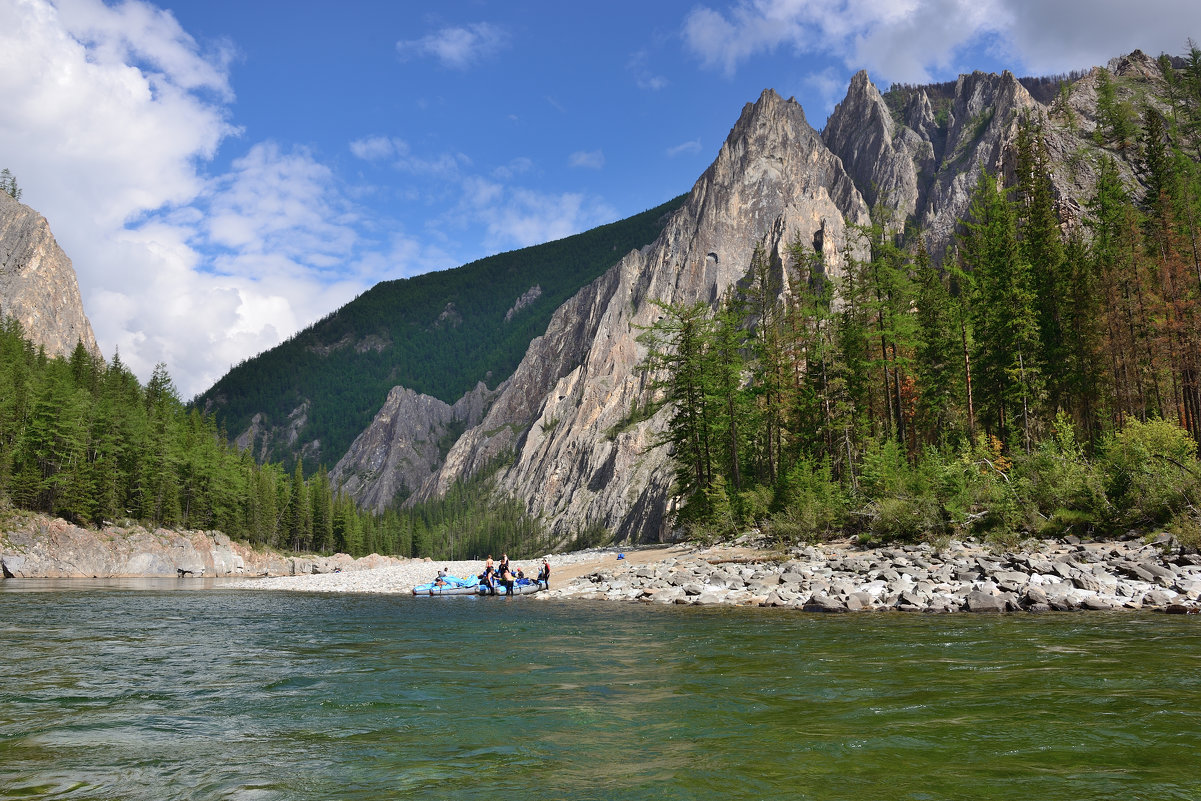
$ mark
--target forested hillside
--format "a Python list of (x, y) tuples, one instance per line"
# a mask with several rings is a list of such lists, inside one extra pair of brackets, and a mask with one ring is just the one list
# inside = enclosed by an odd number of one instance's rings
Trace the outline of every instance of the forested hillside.
[(400, 385), (451, 403), (482, 381), (493, 387), (512, 372), (532, 339), (544, 331), (554, 309), (630, 251), (653, 241), (680, 197), (642, 214), (550, 243), (489, 257), (454, 269), (380, 283), (339, 310), (275, 348), (238, 365), (192, 403), (213, 413), (232, 438), (249, 428), (255, 414), (264, 415), (259, 427), (267, 435), (288, 425), (291, 414), (303, 406), (294, 436), (279, 436), (253, 445), (259, 461), (275, 460), (290, 464), (301, 454), (308, 473), (321, 464), (332, 466), (371, 421), (392, 387)]
[(0, 517), (13, 508), (58, 516), (86, 526), (140, 524), (148, 527), (218, 530), (247, 543), (289, 551), (467, 558), (506, 551), (518, 556), (532, 555), (547, 544), (543, 530), (515, 504), (490, 502), (481, 485), (458, 487), (444, 500), (403, 512), (391, 510), (381, 515), (359, 512), (352, 500), (332, 486), (323, 468), (306, 478), (298, 466), (290, 471), (275, 463), (259, 465), (248, 453), (231, 446), (211, 415), (185, 407), (161, 364), (146, 387), (116, 358), (108, 365), (79, 345), (69, 359), (51, 359), (26, 339), (19, 323), (8, 317), (0, 321)]
[[(1097, 186), (1078, 225), (1067, 219), (1052, 187), (1052, 171), (1070, 168), (1051, 159), (1046, 148), (1048, 118), (1034, 112), (1021, 121), (1007, 161), (1015, 165), (1010, 182), (985, 173), (976, 184), (969, 210), (943, 268), (932, 266), (918, 229), (893, 238), (882, 223), (858, 231), (872, 254), (834, 281), (811, 246), (796, 242), (781, 277), (760, 254), (750, 266), (750, 281), (715, 309), (705, 304), (665, 306), (663, 319), (642, 338), (651, 349), (645, 367), (661, 377), (658, 401), (673, 408), (665, 440), (673, 446), (677, 490), (685, 500), (679, 521), (694, 532), (720, 536), (757, 522), (786, 540), (856, 533), (879, 539), (920, 539), (975, 534), (1011, 540), (1035, 534), (1117, 535), (1164, 526), (1195, 546), (1201, 539), (1201, 466), (1196, 459), (1201, 430), (1201, 50), (1193, 48), (1187, 60), (1159, 59), (1167, 96), (1120, 96), (1114, 79), (1102, 70), (1097, 82)], [(1118, 161), (1134, 165), (1137, 181), (1125, 180)]]

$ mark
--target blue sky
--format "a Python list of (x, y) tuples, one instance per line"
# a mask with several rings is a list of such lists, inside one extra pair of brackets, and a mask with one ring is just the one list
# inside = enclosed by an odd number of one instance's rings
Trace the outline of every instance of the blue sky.
[(755, 0), (581, 4), (519, 0), (446, 0), (440, 3), (193, 0), (107, 3), (95, 0), (0, 0), (0, 164), (17, 175), (27, 203), (44, 214), (79, 273), (85, 306), (106, 357), (115, 352), (145, 380), (157, 362), (166, 363), (185, 398), (205, 389), (233, 364), (275, 344), (382, 280), (409, 276), (579, 232), (644, 210), (688, 190), (715, 156), (743, 106), (769, 87), (799, 100), (818, 130), (858, 69), (866, 69), (877, 84), (947, 80), (973, 69), (1045, 74), (1094, 66), (1131, 50), (1182, 53), (1189, 35), (1201, 38), (1201, 4), (1179, 0), (836, 0)]

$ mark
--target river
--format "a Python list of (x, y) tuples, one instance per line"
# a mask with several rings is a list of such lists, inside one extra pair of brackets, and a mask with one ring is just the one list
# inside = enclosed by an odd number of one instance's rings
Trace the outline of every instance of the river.
[(996, 616), (889, 614), (817, 615), (770, 609), (658, 607), (513, 598), (428, 598), (237, 591), (182, 581), (0, 581), (0, 799), (467, 799), (487, 790), (514, 799), (683, 799), (770, 798), (826, 800), (1059, 799), (1201, 799), (1201, 619), (1161, 615), (1105, 613)]

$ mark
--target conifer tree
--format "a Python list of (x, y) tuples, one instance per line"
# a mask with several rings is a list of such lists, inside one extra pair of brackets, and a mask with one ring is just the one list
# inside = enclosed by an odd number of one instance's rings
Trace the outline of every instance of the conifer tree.
[(973, 358), (975, 395), (979, 398), (986, 431), (1005, 441), (1017, 435), (1023, 448), (1029, 451), (1033, 445), (1035, 416), (1041, 388), (1038, 327), (1035, 308), (1036, 294), (1033, 288), (1029, 266), (1022, 257), (1017, 237), (1016, 218), (1012, 203), (1001, 194), (993, 177), (983, 170), (973, 194), (961, 244), (961, 256), (972, 278), (971, 314), (975, 353)]

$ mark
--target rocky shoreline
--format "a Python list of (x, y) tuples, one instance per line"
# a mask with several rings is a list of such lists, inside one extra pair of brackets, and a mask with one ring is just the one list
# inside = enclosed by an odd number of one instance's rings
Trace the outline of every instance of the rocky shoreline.
[(670, 604), (784, 607), (813, 612), (899, 611), (918, 612), (1037, 612), (1091, 610), (1154, 610), (1176, 613), (1201, 612), (1201, 555), (1179, 553), (1165, 534), (1152, 543), (1137, 541), (1082, 543), (1078, 541), (1043, 541), (1017, 552), (999, 553), (977, 542), (952, 541), (939, 550), (928, 544), (862, 549), (848, 542), (800, 547), (771, 562), (731, 549), (714, 548), (643, 564), (614, 561), (540, 597)]
[(331, 556), (287, 556), (238, 544), (219, 531), (194, 531), (150, 530), (137, 526), (107, 526), (97, 530), (82, 528), (60, 519), (36, 515), (12, 515), (0, 533), (0, 574), (4, 579), (55, 578), (290, 576), (363, 571), (401, 563), (398, 559), (373, 555), (355, 559), (344, 553)]
[[(551, 555), (552, 588), (530, 598), (663, 604), (780, 607), (815, 612), (899, 611), (939, 613), (1104, 610), (1153, 610), (1174, 613), (1201, 613), (1201, 554), (1183, 552), (1168, 534), (1150, 540), (1082, 542), (1073, 537), (1024, 543), (1020, 550), (1002, 552), (977, 540), (951, 541), (939, 548), (928, 543), (865, 548), (850, 540), (782, 549), (745, 537), (737, 543), (706, 547), (692, 545), (615, 547)], [(406, 594), (445, 566), (453, 575), (470, 575), (483, 567), (479, 561), (437, 562), (370, 555), (356, 560), (345, 554), (294, 557), (250, 549), (218, 532), (147, 530), (137, 527), (87, 530), (56, 519), (28, 515), (0, 533), (0, 567), (5, 578), (204, 576), (244, 578), (224, 586), (241, 589)], [(532, 575), (541, 560), (528, 560), (522, 564)]]

